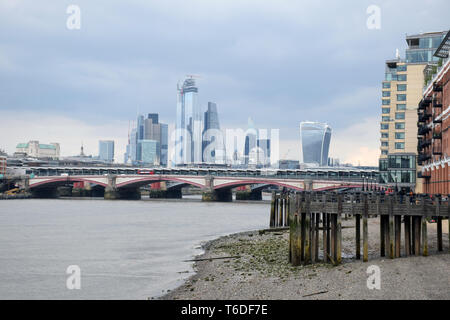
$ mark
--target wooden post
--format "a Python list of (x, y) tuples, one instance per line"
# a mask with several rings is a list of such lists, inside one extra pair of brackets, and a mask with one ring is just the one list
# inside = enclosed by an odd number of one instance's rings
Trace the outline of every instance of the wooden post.
[(316, 242), (315, 249), (315, 254), (314, 252), (315, 257), (315, 261), (318, 262), (319, 260), (319, 242), (320, 244), (319, 237), (320, 219), (320, 215), (318, 212), (316, 215), (316, 216), (315, 237), (316, 235), (315, 244)]
[[(424, 217), (422, 217), (422, 226), (421, 230), (422, 236), (422, 252), (423, 256), (428, 256), (428, 248), (427, 229), (427, 220), (424, 215)], [(419, 218), (420, 220), (420, 217)]]
[(442, 218), (443, 217), (439, 216), (437, 218), (437, 239), (438, 251), (443, 251), (442, 231)]
[(328, 243), (327, 236), (327, 219), (328, 215), (324, 212), (322, 214), (322, 224), (323, 228), (322, 232), (323, 242), (323, 261), (326, 262), (329, 260), (328, 257), (329, 252), (327, 244)]
[(326, 220), (327, 224), (326, 236), (327, 238), (326, 242), (327, 244), (327, 252), (330, 256), (332, 255), (331, 240), (331, 214), (329, 213), (326, 214), (327, 216)]
[(411, 255), (411, 217), (406, 215), (404, 217), (404, 230), (405, 248), (405, 255)]
[(415, 220), (414, 227), (414, 251), (416, 256), (420, 255), (420, 235), (421, 221), (422, 217), (420, 216), (414, 216), (413, 219)]
[(386, 236), (385, 231), (386, 233), (385, 226), (385, 216), (384, 216), (380, 214), (380, 253), (381, 257), (384, 257), (385, 255), (386, 250), (385, 249)]
[(290, 222), (290, 260), (293, 266), (297, 266), (301, 264), (301, 245), (302, 241), (301, 224), (301, 209), (298, 200), (299, 196), (295, 195), (292, 200), (296, 205), (291, 205), (290, 216), (291, 217)]
[(336, 217), (336, 264), (341, 264), (342, 258), (342, 225), (341, 221), (343, 208), (342, 209), (343, 203), (343, 197), (342, 193), (337, 195), (338, 207), (338, 211)]
[(415, 247), (416, 241), (415, 242), (416, 231), (415, 233), (416, 227), (416, 223), (417, 221), (415, 216), (411, 216), (411, 255), (415, 255)]
[(315, 219), (315, 213), (311, 213), (311, 228), (310, 232), (311, 236), (310, 242), (311, 248), (311, 260), (312, 262), (316, 262), (315, 257), (315, 251), (316, 247), (315, 238), (316, 240), (315, 233), (315, 226), (316, 222)]
[(282, 222), (283, 216), (283, 198), (281, 194), (278, 202), (279, 206), (278, 207), (278, 220), (277, 225), (278, 227), (282, 227), (283, 226)]
[(272, 192), (271, 206), (270, 217), (270, 227), (274, 227), (275, 225), (275, 192)]
[(305, 211), (306, 211), (304, 225), (304, 230), (305, 230), (303, 239), (304, 241), (304, 263), (308, 265), (311, 261), (311, 216), (310, 205), (311, 199), (311, 195), (309, 192), (306, 194)]
[(389, 199), (389, 222), (388, 220), (389, 226), (389, 240), (388, 244), (389, 248), (389, 258), (392, 259), (395, 257), (394, 236), (395, 238), (394, 231), (394, 217), (393, 213), (394, 207), (394, 200), (392, 196), (390, 196)]
[(367, 195), (365, 195), (364, 202), (363, 222), (363, 262), (367, 262), (368, 260), (368, 213), (369, 209), (368, 204)]
[(396, 215), (394, 219), (395, 225), (395, 257), (397, 258), (401, 256), (401, 222), (402, 216), (400, 215)]
[(355, 219), (356, 241), (356, 259), (359, 260), (361, 259), (361, 252), (360, 243), (361, 241), (360, 236), (361, 238), (360, 225), (361, 215), (359, 214), (355, 214)]

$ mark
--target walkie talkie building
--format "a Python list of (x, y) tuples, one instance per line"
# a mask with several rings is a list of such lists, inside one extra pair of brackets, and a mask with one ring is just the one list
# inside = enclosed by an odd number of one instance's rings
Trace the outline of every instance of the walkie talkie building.
[(311, 164), (315, 164), (321, 166), (326, 166), (328, 161), (328, 156), (329, 148), (331, 137), (331, 129), (329, 125), (325, 123), (314, 122), (310, 122), (306, 121), (300, 123), (301, 147), (303, 156), (302, 163)]

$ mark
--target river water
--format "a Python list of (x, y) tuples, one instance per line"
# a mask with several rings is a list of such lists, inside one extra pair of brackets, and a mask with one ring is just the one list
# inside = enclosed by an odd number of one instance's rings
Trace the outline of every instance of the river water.
[[(231, 233), (267, 228), (269, 221), (269, 203), (206, 203), (198, 201), (148, 201), (125, 201), (55, 199), (0, 200), (0, 299), (145, 299), (156, 297), (181, 284), (183, 280), (193, 274), (192, 262), (182, 262), (202, 253), (200, 246), (204, 242)], [(66, 272), (69, 265), (80, 266), (81, 289), (67, 290), (66, 282), (69, 276)]]

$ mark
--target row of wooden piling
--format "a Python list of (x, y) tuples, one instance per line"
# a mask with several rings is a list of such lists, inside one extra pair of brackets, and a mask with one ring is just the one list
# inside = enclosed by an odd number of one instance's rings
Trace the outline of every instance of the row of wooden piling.
[[(272, 193), (270, 227), (284, 227), (289, 226), (290, 233), (289, 240), (289, 260), (294, 265), (307, 264), (321, 261), (330, 262), (336, 265), (342, 263), (342, 226), (341, 217), (351, 216), (355, 217), (355, 239), (356, 259), (361, 259), (361, 248), (363, 261), (368, 262), (368, 241), (369, 237), (368, 226), (369, 217), (380, 217), (380, 255), (395, 259), (403, 255), (428, 255), (427, 219), (433, 217), (437, 223), (437, 245), (438, 251), (443, 251), (442, 232), (442, 217), (450, 217), (450, 210), (449, 201), (444, 202), (439, 198), (432, 200), (421, 197), (413, 198), (361, 193), (339, 193), (299, 192), (297, 193)], [(403, 253), (401, 244), (402, 232), (402, 221), (404, 225), (404, 238)], [(322, 246), (320, 249), (320, 232), (322, 232)], [(361, 237), (361, 219), (362, 221), (362, 240)], [(319, 255), (321, 249), (322, 257)]]

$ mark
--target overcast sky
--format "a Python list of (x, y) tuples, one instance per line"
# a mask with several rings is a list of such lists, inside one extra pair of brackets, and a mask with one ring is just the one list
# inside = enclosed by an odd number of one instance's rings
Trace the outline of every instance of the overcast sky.
[[(98, 139), (114, 139), (116, 143), (116, 159), (122, 162), (127, 138), (129, 120), (134, 120), (137, 113), (159, 112), (161, 122), (174, 124), (176, 111), (176, 84), (187, 74), (198, 74), (199, 99), (204, 110), (209, 100), (217, 103), (222, 128), (246, 127), (248, 117), (252, 118), (257, 128), (280, 128), (282, 158), (299, 158), (299, 122), (303, 120), (328, 122), (333, 130), (330, 156), (357, 164), (378, 165), (381, 85), (384, 75), (384, 60), (394, 58), (398, 47), (403, 58), (406, 45), (405, 34), (449, 29), (450, 0), (335, 1), (203, 0), (158, 1), (154, 0), (104, 1), (80, 0), (62, 1), (0, 0), (0, 147), (13, 154), (16, 143), (39, 139), (42, 143), (60, 142), (62, 155), (77, 155), (82, 141), (88, 154), (98, 154)], [(71, 31), (65, 26), (69, 15), (65, 11), (71, 3), (81, 8), (81, 29)], [(381, 8), (381, 30), (367, 29), (367, 9), (372, 4)]]

